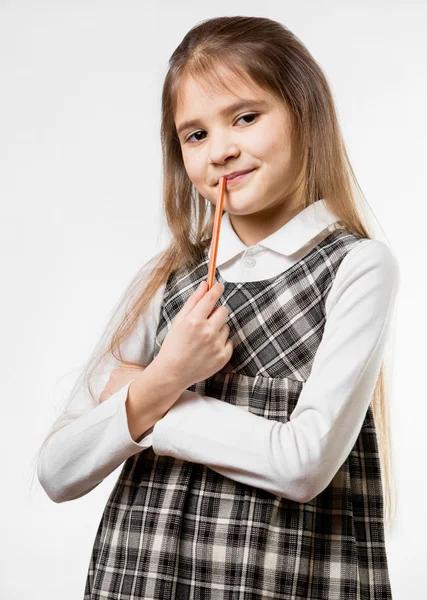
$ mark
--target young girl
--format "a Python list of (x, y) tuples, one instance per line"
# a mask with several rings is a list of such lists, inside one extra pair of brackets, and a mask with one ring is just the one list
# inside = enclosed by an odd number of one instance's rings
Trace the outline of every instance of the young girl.
[[(85, 600), (111, 599), (320, 600), (392, 599), (384, 535), (382, 463), (389, 498), (389, 432), (383, 361), (399, 287), (399, 267), (387, 244), (373, 238), (361, 217), (351, 183), (356, 183), (340, 132), (331, 92), (322, 70), (301, 42), (284, 26), (267, 18), (225, 17), (204, 21), (189, 32), (172, 55), (162, 95), (162, 140), (164, 152), (164, 207), (172, 235), (170, 246), (146, 263), (123, 299), (124, 315), (89, 361), (84, 384), (78, 382), (64, 411), (43, 444), (37, 474), (46, 494), (57, 503), (86, 495), (123, 462), (123, 467), (101, 517), (86, 579)], [(206, 282), (219, 177), (227, 176), (215, 284), (209, 291)]]

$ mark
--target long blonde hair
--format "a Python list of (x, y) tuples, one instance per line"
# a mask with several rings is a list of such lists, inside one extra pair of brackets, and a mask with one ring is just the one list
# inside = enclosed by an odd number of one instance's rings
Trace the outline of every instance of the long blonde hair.
[[(303, 188), (304, 208), (323, 198), (329, 210), (339, 217), (336, 228), (345, 228), (357, 236), (374, 237), (356, 199), (365, 200), (351, 166), (341, 134), (331, 91), (323, 71), (300, 40), (285, 26), (268, 18), (233, 16), (204, 20), (189, 31), (171, 56), (162, 91), (161, 138), (163, 157), (163, 206), (172, 239), (168, 247), (150, 262), (149, 276), (145, 265), (132, 280), (122, 297), (99, 342), (71, 393), (65, 406), (49, 432), (41, 448), (56, 431), (98, 403), (91, 386), (92, 377), (106, 361), (113, 359), (120, 364), (137, 367), (142, 365), (123, 359), (120, 345), (132, 332), (160, 286), (167, 281), (170, 274), (184, 265), (200, 260), (212, 236), (214, 208), (194, 187), (186, 172), (174, 120), (182, 81), (187, 75), (214, 88), (234, 93), (218, 75), (218, 68), (225, 65), (237, 80), (267, 89), (278, 96), (290, 110), (292, 121), (292, 136), (298, 158), (296, 179)], [(392, 477), (391, 443), (386, 369), (383, 361), (372, 399), (373, 413), (377, 432), (385, 500), (386, 526), (391, 525)], [(71, 410), (73, 399), (82, 397), (81, 389), (88, 404), (76, 410)]]

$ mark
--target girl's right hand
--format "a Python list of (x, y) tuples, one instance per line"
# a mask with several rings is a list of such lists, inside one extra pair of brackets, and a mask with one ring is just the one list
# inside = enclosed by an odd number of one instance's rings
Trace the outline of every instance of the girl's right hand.
[(223, 283), (216, 283), (209, 291), (206, 280), (201, 286), (191, 295), (174, 319), (155, 360), (162, 363), (166, 378), (175, 378), (179, 387), (185, 390), (191, 385), (209, 377), (222, 368), (231, 358), (233, 351), (232, 339), (228, 339), (230, 328), (225, 322), (230, 312), (226, 306), (214, 307), (224, 290)]

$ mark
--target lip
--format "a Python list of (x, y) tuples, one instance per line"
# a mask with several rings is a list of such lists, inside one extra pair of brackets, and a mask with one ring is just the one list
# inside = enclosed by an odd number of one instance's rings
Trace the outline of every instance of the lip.
[[(255, 168), (251, 169), (249, 169), (238, 171), (233, 172), (228, 174), (224, 176), (226, 179), (227, 184), (232, 184), (235, 180), (236, 184), (237, 182), (242, 180), (244, 175), (248, 174), (257, 169)], [(214, 185), (218, 185), (219, 181), (219, 179), (216, 184)]]

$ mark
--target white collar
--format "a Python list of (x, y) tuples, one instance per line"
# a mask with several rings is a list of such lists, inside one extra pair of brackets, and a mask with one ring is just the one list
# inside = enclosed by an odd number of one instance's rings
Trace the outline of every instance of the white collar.
[[(280, 228), (256, 244), (284, 255), (291, 255), (299, 250), (325, 229), (340, 219), (328, 210), (324, 200), (318, 200), (298, 213)], [(219, 266), (242, 252), (249, 248), (243, 243), (234, 230), (227, 211), (222, 216), (216, 265)], [(211, 247), (208, 255), (210, 259)]]

